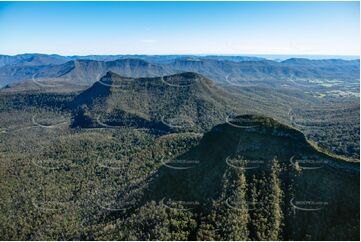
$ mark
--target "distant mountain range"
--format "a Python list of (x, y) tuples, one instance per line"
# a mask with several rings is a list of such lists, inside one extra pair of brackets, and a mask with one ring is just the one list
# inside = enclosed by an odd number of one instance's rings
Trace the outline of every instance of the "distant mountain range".
[[(2, 56), (0, 71), (0, 100), (0, 142), (5, 184), (0, 183), (4, 196), (0, 203), (3, 211), (0, 219), (6, 226), (0, 225), (0, 238), (86, 240), (218, 240), (222, 241), (265, 240), (359, 240), (359, 177), (359, 96), (330, 96), (330, 90), (353, 93), (359, 90), (360, 61), (335, 59), (317, 60), (298, 58), (276, 61), (250, 57), (196, 56), (112, 56), (65, 57), (56, 55), (30, 55)], [(322, 89), (326, 92), (313, 94)]]
[(43, 54), (20, 54), (18, 55), (0, 55), (0, 66), (17, 64), (21, 64), (25, 63), (34, 65), (49, 64), (59, 64), (64, 63), (68, 61), (81, 59), (82, 60), (110, 61), (121, 59), (140, 59), (151, 62), (161, 63), (165, 63), (173, 61), (177, 59), (211, 59), (218, 60), (241, 61), (252, 61), (265, 60), (265, 58), (258, 57), (242, 56), (229, 56), (207, 55), (202, 56), (188, 55), (98, 55), (76, 56), (78, 55), (70, 56), (64, 56), (53, 54), (49, 55)]
[(76, 56), (68, 57), (56, 55), (27, 54), (14, 56), (0, 56), (0, 87), (33, 80), (42, 81), (67, 81), (72, 84), (89, 85), (93, 84), (110, 70), (122, 76), (133, 77), (153, 77), (184, 72), (196, 72), (221, 84), (232, 84), (237, 85), (250, 84), (260, 84), (270, 86), (278, 86), (286, 84), (290, 84), (289, 80), (298, 79), (340, 79), (344, 81), (352, 81), (359, 80), (360, 66), (359, 60), (344, 60), (340, 59), (314, 60), (299, 58), (294, 58), (279, 62), (254, 57), (220, 56), (148, 56), (144, 55), (134, 56), (90, 56), (80, 57)]

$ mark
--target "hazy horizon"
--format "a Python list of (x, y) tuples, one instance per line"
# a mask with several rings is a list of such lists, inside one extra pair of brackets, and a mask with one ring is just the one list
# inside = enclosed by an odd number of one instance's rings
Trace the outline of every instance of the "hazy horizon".
[(0, 186), (0, 240), (5, 241), (360, 241), (360, 3), (333, 1), (260, 1), (165, 2), (0, 2), (0, 155), (1, 159)]
[(360, 59), (360, 55), (303, 55), (299, 54), (299, 55), (290, 54), (286, 55), (282, 54), (228, 54), (211, 54), (213, 53), (207, 54), (120, 54), (122, 53), (116, 54), (89, 54), (79, 55), (77, 54), (63, 55), (55, 53), (25, 53), (11, 54), (11, 55), (0, 53), (0, 55), (7, 56), (33, 55), (47, 55), (52, 56), (52, 55), (68, 57), (76, 57), (99, 56), (197, 56), (201, 57), (212, 56), (238, 57), (256, 57), (268, 59), (273, 60), (283, 60), (291, 58), (303, 58), (316, 60), (319, 59), (338, 59), (351, 60)]

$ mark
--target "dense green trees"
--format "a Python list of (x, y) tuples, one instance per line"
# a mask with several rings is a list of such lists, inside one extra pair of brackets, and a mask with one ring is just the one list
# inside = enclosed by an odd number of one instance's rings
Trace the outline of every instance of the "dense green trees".
[[(354, 175), (326, 166), (316, 171), (296, 170), (289, 159), (296, 152), (315, 152), (303, 143), (301, 134), (269, 119), (257, 118), (264, 127), (260, 129), (237, 129), (225, 124), (218, 126), (205, 135), (178, 131), (174, 133), (147, 129), (136, 129), (89, 128), (73, 129), (66, 125), (49, 128), (37, 126), (31, 122), (35, 113), (39, 122), (57, 123), (59, 115), (71, 123), (70, 111), (65, 108), (42, 109), (23, 104), (29, 101), (20, 96), (17, 108), (2, 111), (0, 121), (6, 132), (0, 132), (0, 157), (1, 163), (0, 176), (0, 238), (12, 240), (157, 240), (253, 240), (312, 239), (357, 239), (359, 230), (359, 191), (358, 174)], [(296, 195), (299, 200), (327, 201), (328, 205), (320, 211), (311, 213), (292, 209), (289, 200)], [(200, 161), (189, 169), (173, 170), (163, 164), (170, 159), (190, 159)], [(256, 169), (242, 169), (242, 164), (232, 160), (233, 167), (224, 161), (239, 146), (240, 157), (249, 162), (263, 161), (255, 164)], [(78, 120), (95, 121), (85, 106), (76, 113)], [(189, 200), (197, 205), (192, 208), (183, 204)], [(69, 98), (57, 96), (54, 100), (63, 101)], [(204, 106), (200, 106), (199, 111), (205, 113)], [(173, 199), (172, 195), (179, 195), (178, 199)], [(160, 201), (167, 201), (166, 206)], [(274, 154), (280, 155), (274, 159)]]
[(154, 201), (146, 204), (128, 219), (124, 223), (125, 228), (118, 228), (120, 229), (124, 229), (124, 240), (189, 240), (191, 235), (195, 230), (197, 226), (197, 223), (192, 212), (185, 210), (181, 203), (173, 207), (167, 207), (157, 204)]
[(251, 221), (250, 232), (251, 230), (251, 237), (257, 240), (280, 240), (281, 238), (283, 216), (281, 208), (282, 198), (282, 192), (279, 179), (280, 167), (277, 160), (275, 158), (272, 162), (271, 172), (267, 175), (266, 171), (259, 172), (251, 177), (250, 187), (249, 191), (251, 204), (252, 204), (252, 209), (250, 213)]

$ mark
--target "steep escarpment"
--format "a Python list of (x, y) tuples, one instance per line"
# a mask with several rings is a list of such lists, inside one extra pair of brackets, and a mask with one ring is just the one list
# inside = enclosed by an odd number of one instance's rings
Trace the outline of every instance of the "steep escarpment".
[[(317, 151), (310, 146), (301, 133), (270, 118), (251, 115), (235, 116), (224, 124), (218, 125), (204, 135), (197, 146), (179, 155), (162, 160), (163, 164), (150, 180), (148, 191), (143, 199), (143, 209), (151, 205), (151, 201), (166, 207), (169, 211), (167, 221), (177, 215), (170, 215), (172, 211), (195, 218), (198, 228), (190, 231), (188, 239), (218, 240), (333, 240), (357, 238), (359, 233), (357, 225), (359, 220), (359, 202), (356, 198), (359, 194), (358, 173), (336, 168), (331, 164), (340, 162)], [(343, 231), (350, 231), (346, 235)]]

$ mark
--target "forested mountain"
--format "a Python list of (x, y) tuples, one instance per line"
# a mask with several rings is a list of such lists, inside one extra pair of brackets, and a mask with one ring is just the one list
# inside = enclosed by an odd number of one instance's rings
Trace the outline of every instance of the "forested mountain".
[[(339, 162), (314, 150), (306, 141), (302, 134), (269, 118), (249, 115), (235, 117), (228, 123), (217, 126), (203, 136), (198, 145), (186, 152), (174, 157), (153, 176), (146, 198), (166, 204), (166, 208), (183, 211), (197, 221), (198, 225), (188, 233), (191, 239), (212, 240), (303, 240), (307, 239), (330, 240), (339, 239), (344, 236), (336, 232), (341, 226), (356, 236), (359, 231), (351, 224), (357, 224), (359, 217), (351, 215), (359, 210), (359, 201), (350, 202), (352, 192), (359, 194), (359, 184), (356, 178), (359, 169), (358, 165), (345, 166), (345, 171), (331, 169)], [(152, 234), (146, 234), (142, 239), (151, 238)], [(170, 233), (165, 239), (174, 239)], [(183, 163), (178, 161), (195, 161), (192, 163)], [(345, 180), (340, 179), (342, 174), (346, 175)], [(350, 185), (346, 191), (343, 186)], [(132, 223), (141, 224), (135, 221)]]
[(39, 82), (48, 78), (52, 78), (54, 82), (66, 80), (74, 84), (83, 84), (90, 85), (99, 80), (100, 77), (104, 75), (108, 71), (112, 71), (123, 74), (124, 76), (133, 77), (139, 77), (156, 76), (173, 73), (169, 68), (149, 63), (139, 59), (122, 59), (118, 60), (105, 62), (89, 60), (73, 60), (60, 65), (42, 65), (33, 67), (26, 65), (11, 65), (0, 68), (0, 83), (7, 84), (14, 82), (29, 81), (34, 78)]
[(2, 162), (0, 189), (0, 238), (4, 240), (359, 240), (360, 185), (359, 180), (359, 98), (356, 93), (359, 88), (358, 61), (289, 59), (283, 62), (264, 60), (232, 61), (190, 57), (169, 59), (152, 63), (141, 59), (99, 60), (68, 60), (64, 63), (44, 65), (14, 64), (1, 67), (14, 81), (20, 76), (32, 79), (17, 85), (10, 85), (0, 90), (0, 158)]
[[(83, 119), (84, 113), (91, 113), (93, 122), (87, 125), (98, 125), (104, 122), (99, 120), (100, 116), (108, 125), (117, 126), (124, 126), (124, 114), (131, 115), (139, 120), (135, 122), (138, 126), (151, 127), (170, 126), (167, 128), (182, 128), (190, 130), (205, 129), (210, 128), (215, 124), (223, 122), (226, 118), (227, 112), (230, 113), (235, 110), (238, 105), (235, 99), (221, 88), (215, 86), (214, 83), (201, 75), (194, 73), (183, 73), (167, 76), (152, 78), (132, 78), (122, 77), (112, 72), (109, 72), (90, 88), (83, 92), (74, 99), (74, 104)], [(75, 124), (83, 126), (76, 116), (74, 120)]]
[[(1, 239), (102, 240), (357, 240), (359, 236), (359, 165), (347, 164), (316, 151), (306, 141), (303, 134), (272, 119), (253, 115), (234, 116), (225, 123), (214, 127), (203, 135), (190, 132), (177, 132), (169, 134), (157, 134), (137, 129), (119, 129), (108, 127), (101, 129), (70, 129), (65, 126), (54, 129), (43, 121), (40, 117), (51, 117), (40, 113), (36, 121), (44, 126), (35, 126), (26, 130), (8, 130), (3, 149), (8, 155), (4, 157), (5, 166), (2, 173), (7, 183), (1, 183), (2, 197), (0, 204), (4, 209), (0, 219)], [(19, 140), (19, 132), (26, 132), (26, 136)]]
[[(73, 69), (73, 62), (69, 62), (70, 66), (63, 65), (64, 69), (68, 70), (62, 77), (52, 78), (39, 78), (29, 82), (1, 89), (4, 107), (10, 107), (14, 104), (26, 106), (30, 103), (39, 105), (49, 103), (48, 97), (54, 98), (48, 93), (56, 93), (73, 96), (83, 92), (77, 100), (79, 105), (75, 105), (80, 113), (87, 113), (93, 99), (97, 99), (96, 95), (107, 95), (97, 110), (97, 114), (90, 119), (99, 123), (97, 119), (105, 121), (104, 126), (108, 122), (115, 124), (121, 120), (122, 115), (119, 110), (134, 110), (130, 113), (138, 115), (148, 121), (152, 120), (161, 121), (162, 117), (174, 123), (181, 122), (193, 127), (210, 127), (220, 121), (224, 121), (227, 114), (234, 112), (237, 113), (267, 115), (290, 125), (304, 132), (308, 138), (324, 148), (342, 156), (349, 157), (352, 161), (359, 158), (359, 100), (357, 96), (359, 88), (358, 82), (326, 81), (319, 80), (305, 84), (305, 82), (287, 82), (292, 85), (283, 88), (269, 87), (262, 85), (238, 85), (232, 82), (221, 87), (211, 80), (201, 81), (199, 85), (188, 85), (187, 83), (197, 79), (202, 80), (209, 79), (197, 74), (176, 74), (172, 77), (167, 76), (151, 78), (138, 78), (121, 77), (114, 73), (115, 83), (108, 77), (96, 83), (88, 90), (87, 84), (80, 85), (73, 81), (77, 77), (90, 77), (102, 69), (101, 62), (83, 61), (88, 67), (90, 72), (80, 72), (77, 68)], [(153, 70), (158, 70), (156, 66), (140, 68), (149, 74)], [(167, 77), (174, 80), (176, 84), (166, 81)], [(63, 69), (57, 69), (55, 73), (64, 73)], [(130, 64), (126, 59), (118, 62)], [(268, 82), (275, 85), (279, 81)], [(137, 64), (145, 62), (134, 60)], [(166, 111), (174, 109), (174, 113)], [(93, 63), (95, 71), (91, 70)], [(88, 105), (81, 108), (82, 104)], [(95, 125), (93, 122), (87, 125)], [(95, 105), (98, 100), (94, 100)]]
[[(253, 83), (262, 84), (268, 86), (279, 86), (286, 84), (293, 86), (292, 80), (298, 80), (309, 79), (354, 81), (359, 80), (359, 60), (321, 60), (291, 59), (281, 62), (259, 59), (254, 59), (250, 58), (243, 61), (235, 61), (231, 58), (194, 57), (185, 58), (181, 57), (168, 60), (166, 56), (163, 61), (153, 61), (146, 58), (119, 59), (108, 61), (104, 61), (81, 59), (71, 60), (65, 63), (56, 64), (65, 60), (57, 57), (47, 56), (35, 56), (34, 58), (41, 59), (34, 63), (25, 61), (17, 63), (13, 65), (5, 65), (0, 68), (0, 84), (3, 86), (13, 83), (17, 83), (30, 80), (35, 77), (39, 79), (48, 78), (65, 78), (70, 80), (74, 83), (91, 85), (95, 82), (108, 71), (112, 71), (127, 77), (150, 77), (177, 73), (182, 72), (195, 72), (203, 75), (221, 84), (228, 84), (231, 82), (238, 84), (247, 83)], [(48, 63), (45, 59), (49, 59)]]
[(299, 2), (175, 1), (102, 1), (76, 2), (0, 2), (0, 71), (0, 241), (312, 241), (361, 241), (360, 224), (360, 110), (360, 2)]
[(32, 66), (38, 65), (42, 65), (61, 64), (66, 62), (70, 60), (66, 57), (58, 55), (35, 54), (34, 54), (22, 54), (13, 56), (5, 55), (0, 55), (0, 66), (11, 65), (23, 64), (24, 65), (34, 65)]
[(317, 60), (309, 60), (311, 64), (306, 64), (304, 59), (292, 59), (281, 62), (277, 62), (268, 60), (236, 62), (211, 60), (199, 60), (195, 61), (189, 60), (185, 60), (179, 59), (170, 64), (174, 69), (196, 72), (202, 74), (219, 83), (227, 83), (227, 76), (236, 81), (236, 83), (249, 82), (265, 82), (271, 85), (288, 83), (288, 79), (303, 79), (307, 78), (312, 79), (333, 79), (354, 80), (358, 80), (359, 72), (359, 61), (355, 61), (335, 60), (331, 61)]
[(173, 61), (177, 59), (187, 58), (210, 59), (219, 60), (242, 61), (252, 61), (263, 60), (264, 58), (257, 57), (243, 56), (230, 56), (208, 55), (197, 56), (191, 55), (91, 55), (81, 56), (77, 55), (69, 56), (63, 56), (54, 54), (50, 55), (42, 54), (21, 54), (17, 55), (0, 55), (0, 66), (7, 65), (20, 64), (26, 62), (35, 62), (32, 60), (38, 60), (43, 58), (47, 60), (47, 63), (42, 64), (57, 64), (64, 63), (71, 60), (83, 60), (106, 61), (112, 61), (120, 59), (140, 59), (151, 62), (160, 63), (165, 63)]

